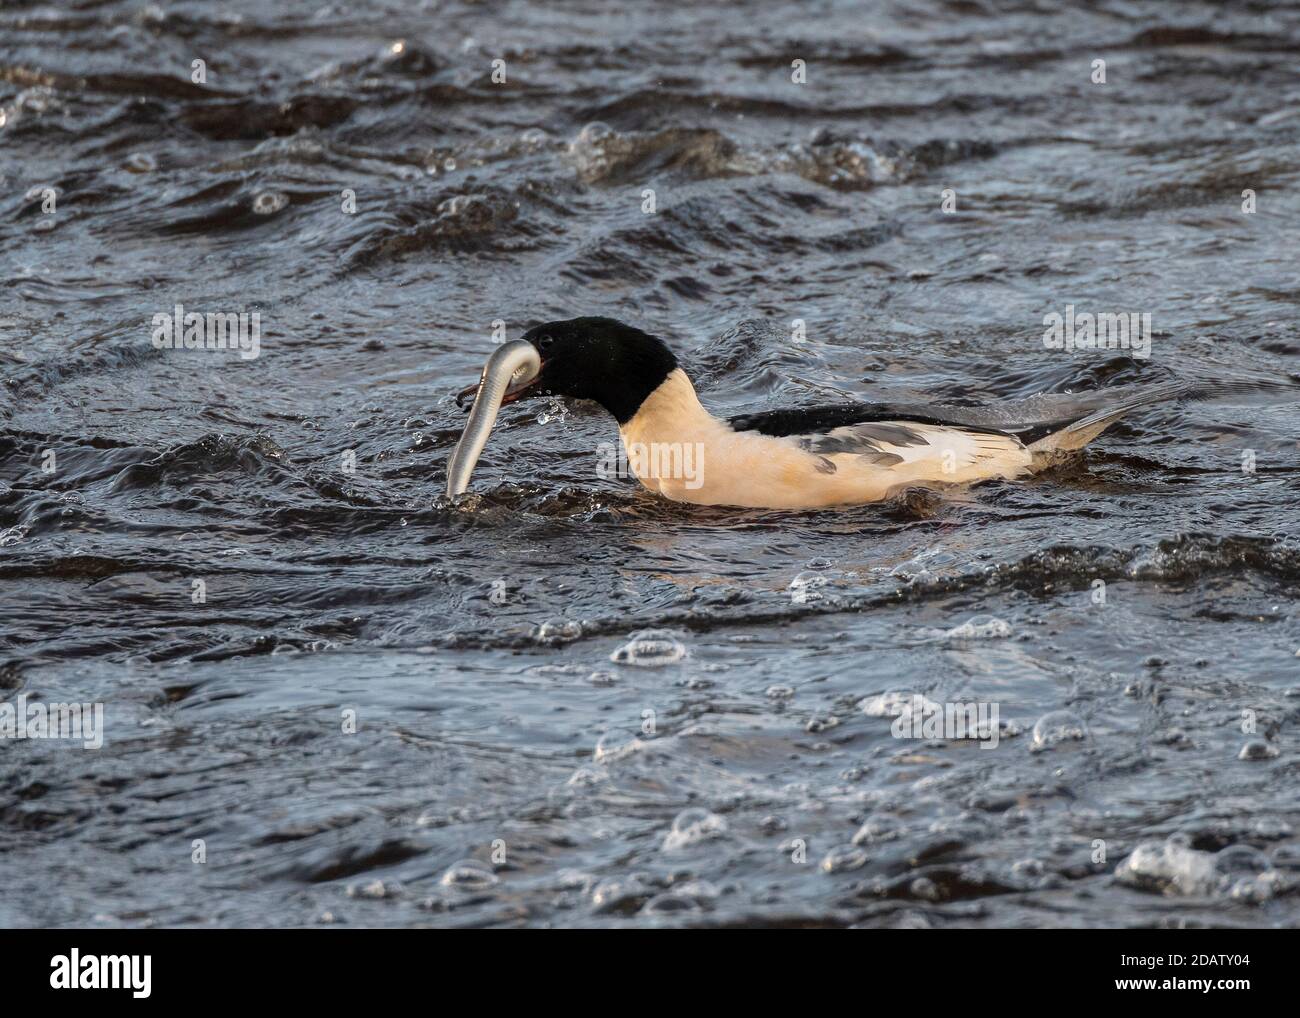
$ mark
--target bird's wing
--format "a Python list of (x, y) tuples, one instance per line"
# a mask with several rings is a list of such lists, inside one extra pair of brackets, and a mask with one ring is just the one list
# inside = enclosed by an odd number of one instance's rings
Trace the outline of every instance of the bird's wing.
[(1162, 402), (1217, 399), (1250, 395), (1275, 396), (1283, 392), (1295, 398), (1300, 386), (1284, 381), (1249, 379), (1195, 381), (1175, 380), (1149, 385), (1122, 385), (1081, 393), (1056, 393), (978, 406), (956, 406), (940, 404), (872, 403), (835, 404), (733, 417), (729, 422), (736, 431), (753, 431), (772, 436), (805, 436), (828, 435), (837, 429), (892, 423), (906, 428), (915, 425), (950, 427), (973, 433), (990, 433), (1012, 437), (1027, 446), (1070, 442), (1059, 447), (1076, 447), (1125, 414), (1141, 407)]
[[(811, 469), (836, 478), (837, 483), (861, 485), (882, 497), (884, 492), (910, 484), (943, 483), (967, 483), (992, 477), (1015, 476), (1031, 465), (1032, 454), (1017, 436), (990, 429), (971, 428), (936, 420), (902, 419), (877, 407), (850, 412), (849, 407), (819, 408), (801, 414), (797, 411), (740, 420), (739, 434), (763, 434), (779, 443), (792, 445), (812, 457)], [(760, 427), (746, 428), (745, 423), (755, 423)], [(809, 430), (787, 431), (801, 426)], [(851, 420), (865, 415), (869, 420)]]
[(814, 455), (825, 457), (838, 465), (850, 457), (862, 463), (889, 469), (909, 468), (907, 472), (924, 469), (938, 478), (948, 475), (965, 475), (971, 468), (982, 472), (984, 467), (1010, 466), (1009, 457), (1019, 466), (1024, 458), (1025, 445), (1014, 436), (992, 431), (975, 430), (954, 425), (913, 421), (894, 420), (865, 422), (841, 426), (825, 431), (790, 437), (804, 450)]

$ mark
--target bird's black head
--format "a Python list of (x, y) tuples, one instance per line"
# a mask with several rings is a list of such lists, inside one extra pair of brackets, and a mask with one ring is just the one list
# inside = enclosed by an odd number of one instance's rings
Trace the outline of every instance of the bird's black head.
[(661, 340), (637, 329), (607, 317), (583, 317), (539, 325), (525, 333), (523, 339), (537, 348), (542, 364), (540, 375), (513, 398), (520, 399), (544, 395), (553, 395), (592, 400), (602, 405), (622, 424), (631, 419), (644, 401), (678, 365), (675, 357)]

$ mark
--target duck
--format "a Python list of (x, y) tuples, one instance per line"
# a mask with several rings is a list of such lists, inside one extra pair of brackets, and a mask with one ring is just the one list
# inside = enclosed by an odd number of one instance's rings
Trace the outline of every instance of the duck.
[[(1147, 385), (1117, 385), (1081, 393), (1053, 393), (977, 406), (900, 403), (842, 402), (719, 417), (706, 409), (677, 357), (662, 339), (610, 317), (580, 317), (537, 325), (493, 355), (480, 382), (457, 394), (458, 405), (475, 394), (474, 411), (448, 468), (449, 495), (462, 493), (499, 407), (538, 397), (564, 397), (595, 402), (615, 419), (630, 470), (647, 490), (674, 502), (750, 509), (817, 510), (881, 502), (913, 487), (938, 488), (1025, 477), (1077, 452), (1130, 412), (1156, 403), (1206, 398), (1278, 384), (1261, 381), (1169, 381)], [(487, 422), (474, 420), (484, 402)]]

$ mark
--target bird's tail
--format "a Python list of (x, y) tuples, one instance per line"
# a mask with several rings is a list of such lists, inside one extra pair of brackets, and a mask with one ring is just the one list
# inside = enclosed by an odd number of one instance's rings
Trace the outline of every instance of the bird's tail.
[(1247, 379), (1241, 380), (1172, 381), (1150, 386), (1122, 386), (1109, 390), (1101, 390), (1095, 397), (1106, 402), (1034, 442), (1029, 448), (1036, 453), (1066, 452), (1081, 448), (1102, 433), (1113, 423), (1132, 411), (1157, 403), (1215, 400), (1246, 396), (1273, 398), (1285, 392), (1293, 399), (1300, 397), (1300, 385), (1289, 381)]

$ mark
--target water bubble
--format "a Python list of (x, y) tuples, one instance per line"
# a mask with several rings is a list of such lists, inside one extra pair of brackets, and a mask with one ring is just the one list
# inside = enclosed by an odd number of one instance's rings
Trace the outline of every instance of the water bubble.
[(692, 898), (673, 891), (668, 891), (650, 898), (641, 909), (641, 914), (656, 915), (662, 915), (686, 913), (698, 913), (703, 911), (702, 907), (699, 902)]
[(475, 195), (457, 195), (440, 202), (437, 211), (441, 214), (449, 216), (458, 216), (464, 214), (479, 197)]
[(854, 845), (876, 844), (897, 839), (903, 835), (905, 828), (903, 823), (898, 817), (888, 814), (877, 814), (867, 818), (851, 839)]
[(686, 648), (671, 632), (662, 630), (644, 630), (632, 633), (627, 642), (611, 653), (610, 659), (613, 663), (641, 667), (661, 667), (678, 663), (688, 656)]
[(692, 899), (702, 904), (709, 904), (716, 900), (720, 895), (719, 889), (709, 881), (701, 879), (692, 879), (676, 885), (672, 888), (673, 892)]
[(578, 639), (582, 636), (582, 626), (581, 622), (557, 617), (546, 621), (536, 628), (533, 638), (539, 643), (553, 645), (571, 642)]
[(818, 590), (827, 584), (827, 577), (812, 571), (804, 571), (794, 577), (788, 587), (791, 594), (791, 601), (795, 604), (812, 603), (821, 600), (823, 596)]
[(1270, 869), (1265, 872), (1231, 881), (1225, 892), (1226, 896), (1234, 900), (1254, 904), (1258, 904), (1269, 900), (1285, 887), (1285, 880), (1276, 870)]
[(1215, 870), (1219, 874), (1224, 893), (1232, 899), (1252, 903), (1258, 903), (1269, 900), (1282, 888), (1283, 879), (1265, 854), (1248, 844), (1236, 844), (1224, 848), (1213, 857)]
[(718, 889), (708, 881), (695, 879), (676, 884), (665, 891), (650, 898), (641, 908), (641, 914), (656, 915), (689, 914), (697, 914), (711, 909), (719, 895)]
[(387, 883), (377, 879), (364, 884), (350, 884), (346, 890), (347, 897), (377, 900), (395, 897), (400, 893), (400, 885), (393, 883)]
[(845, 872), (858, 869), (867, 863), (869, 858), (864, 850), (854, 845), (845, 845), (832, 849), (822, 860), (820, 866), (822, 871), (828, 873)]
[(499, 879), (489, 867), (478, 860), (466, 859), (453, 864), (443, 874), (440, 880), (441, 886), (463, 890), (482, 890), (500, 883)]
[(1214, 855), (1214, 866), (1219, 873), (1234, 875), (1261, 873), (1273, 868), (1268, 859), (1261, 851), (1247, 844), (1229, 845)]
[(1212, 894), (1220, 882), (1215, 867), (1215, 857), (1170, 840), (1144, 842), (1138, 845), (1129, 856), (1120, 862), (1114, 873), (1116, 880), (1125, 885), (1170, 896), (1199, 896)]
[(622, 734), (615, 732), (608, 732), (601, 736), (597, 741), (593, 754), (593, 761), (597, 763), (606, 763), (624, 758), (642, 750), (645, 745), (639, 738), (635, 737), (628, 739)]
[(701, 808), (691, 808), (680, 812), (673, 822), (672, 826), (663, 843), (663, 850), (668, 852), (681, 850), (724, 835), (728, 829), (724, 818)]
[(1157, 736), (1156, 740), (1159, 744), (1182, 748), (1190, 748), (1193, 744), (1191, 738), (1185, 730), (1178, 727), (1174, 727)]
[(588, 872), (574, 868), (565, 868), (556, 873), (554, 887), (563, 890), (579, 890), (585, 895), (593, 889), (598, 883), (597, 878)]
[(1254, 818), (1251, 824), (1251, 829), (1255, 836), (1267, 840), (1277, 840), (1289, 837), (1293, 830), (1291, 824), (1278, 817), (1265, 816)]
[(28, 525), (22, 524), (18, 524), (0, 532), (0, 547), (5, 547), (14, 545), (20, 543), (26, 536), (29, 529)]
[(1061, 710), (1047, 713), (1034, 724), (1030, 751), (1040, 752), (1070, 741), (1086, 741), (1089, 737), (1087, 725), (1081, 718), (1069, 711)]
[(945, 639), (993, 639), (1010, 637), (1012, 630), (1010, 624), (1001, 619), (988, 615), (976, 615), (960, 625), (944, 633)]
[(605, 123), (597, 121), (589, 123), (581, 129), (575, 144), (582, 146), (591, 146), (602, 142), (617, 134), (612, 127)]
[(769, 699), (780, 700), (790, 699), (794, 696), (795, 692), (792, 687), (785, 685), (772, 685), (767, 688), (765, 694)]
[(605, 670), (595, 670), (589, 675), (587, 681), (594, 686), (605, 687), (614, 685), (617, 681), (617, 677), (613, 672)]
[(519, 138), (523, 144), (535, 148), (545, 144), (549, 141), (550, 137), (548, 133), (543, 129), (538, 127), (524, 129)]
[(1261, 738), (1253, 738), (1243, 744), (1236, 759), (1243, 760), (1265, 760), (1279, 757), (1279, 751), (1276, 746)]
[(610, 776), (607, 770), (601, 766), (584, 765), (576, 770), (565, 783), (570, 787), (577, 788), (588, 788), (610, 781)]
[(909, 889), (912, 896), (930, 901), (939, 901), (942, 897), (942, 893), (938, 886), (930, 877), (918, 877), (911, 882)]
[(457, 168), (457, 164), (455, 158), (447, 157), (443, 163), (443, 169), (448, 172), (453, 171)]
[(147, 153), (131, 153), (124, 162), (124, 168), (129, 172), (142, 174), (152, 172), (157, 168), (156, 159)]
[(862, 699), (858, 705), (865, 715), (873, 717), (895, 717), (912, 711), (915, 706), (925, 713), (941, 710), (940, 705), (920, 694), (898, 691), (889, 691)]
[(277, 213), (289, 204), (289, 197), (283, 193), (269, 191), (258, 194), (254, 199), (252, 205), (253, 212), (258, 215), (267, 216)]
[(592, 893), (592, 905), (595, 912), (629, 911), (634, 910), (641, 900), (649, 896), (649, 890), (641, 878), (634, 874), (626, 878), (606, 880), (600, 883)]

